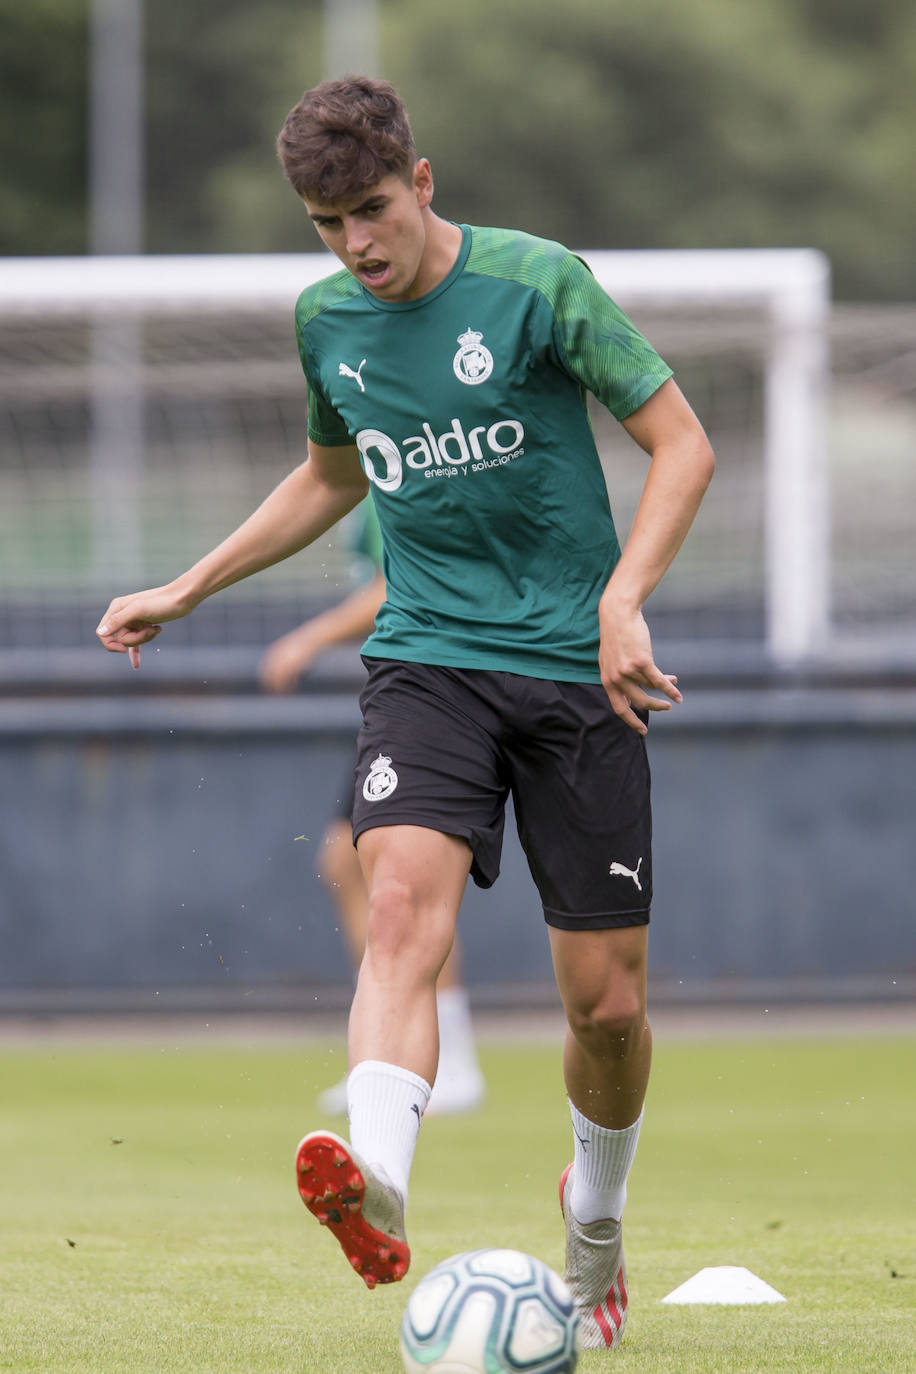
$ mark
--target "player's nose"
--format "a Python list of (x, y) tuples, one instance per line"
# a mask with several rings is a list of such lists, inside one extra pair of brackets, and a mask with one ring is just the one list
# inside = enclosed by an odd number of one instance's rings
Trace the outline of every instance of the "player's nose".
[(372, 240), (368, 226), (363, 222), (356, 220), (346, 221), (346, 238), (347, 250), (352, 256), (360, 258), (367, 256)]

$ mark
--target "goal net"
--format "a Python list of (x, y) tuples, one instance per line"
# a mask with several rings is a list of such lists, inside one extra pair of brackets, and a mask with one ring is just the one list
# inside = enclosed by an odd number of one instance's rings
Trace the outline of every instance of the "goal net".
[[(93, 628), (112, 595), (169, 580), (230, 532), (305, 454), (305, 392), (293, 336), (292, 310), (301, 287), (335, 269), (324, 254), (7, 260), (0, 268), (0, 649), (91, 645)], [(775, 659), (793, 663), (827, 651), (840, 635), (893, 635), (916, 618), (909, 513), (915, 508), (913, 316), (905, 310), (830, 309), (827, 263), (814, 251), (776, 250), (771, 252), (583, 253), (600, 280), (666, 358), (710, 435), (718, 460), (717, 474), (686, 546), (649, 605), (654, 631), (670, 638), (764, 644)], [(259, 645), (349, 590), (354, 575), (346, 528), (339, 527), (312, 548), (207, 602), (168, 634), (171, 645)], [(616, 519), (624, 538), (645, 476), (646, 459), (597, 405), (592, 414)]]

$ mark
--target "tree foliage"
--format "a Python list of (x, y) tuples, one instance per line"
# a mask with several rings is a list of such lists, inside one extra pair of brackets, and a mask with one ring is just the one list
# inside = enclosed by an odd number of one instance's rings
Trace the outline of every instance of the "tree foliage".
[[(753, 5), (735, 5), (732, 0), (642, 0), (638, 7), (625, 0), (503, 0), (499, 7), (473, 0), (423, 25), (421, 0), (402, 0), (406, 39), (390, 60), (440, 180), (439, 209), (456, 217), (515, 224), (586, 247), (817, 246), (831, 256), (842, 295), (914, 295), (912, 139), (916, 70), (916, 10), (898, 0), (879, 0), (873, 12), (881, 19), (863, 33), (856, 0), (839, 0), (848, 22), (831, 28), (836, 0), (759, 0)], [(440, 60), (448, 53), (448, 73), (462, 73), (457, 100)]]
[(321, 1), (261, 0), (256, 5), (222, 0), (147, 0), (147, 63), (149, 139), (148, 210), (149, 248), (158, 252), (203, 251), (264, 251), (301, 248), (306, 225), (303, 209), (282, 179), (274, 149), (277, 130), (303, 90), (321, 80)]
[[(758, 0), (750, 6), (723, 0), (526, 0), (467, 0), (459, 7), (430, 6), (427, 0), (381, 0), (384, 71), (405, 93), (421, 149), (434, 162), (438, 209), (454, 219), (525, 227), (580, 247), (817, 246), (830, 255), (839, 297), (908, 298), (916, 294), (912, 152), (916, 91), (916, 8), (902, 0)], [(276, 129), (302, 90), (321, 78), (321, 0), (147, 0), (148, 248), (153, 251), (293, 250), (316, 245), (301, 209), (278, 171), (273, 148)], [(0, 253), (85, 251), (86, 0), (0, 0), (0, 103), (5, 174), (0, 189)]]
[(87, 93), (85, 4), (64, 0), (31, 0), (26, 6), (16, 0), (0, 0), (0, 207), (0, 252), (16, 254), (82, 252), (86, 235), (86, 158), (84, 113)]

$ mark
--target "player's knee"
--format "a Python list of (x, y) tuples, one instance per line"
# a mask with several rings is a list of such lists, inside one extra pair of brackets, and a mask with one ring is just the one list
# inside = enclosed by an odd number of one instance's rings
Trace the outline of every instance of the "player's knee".
[(435, 981), (451, 947), (453, 932), (447, 928), (447, 922), (436, 919), (436, 912), (429, 909), (411, 883), (396, 877), (389, 877), (373, 884), (370, 894), (367, 951), (373, 969), (382, 977), (396, 976), (400, 980)]
[(410, 884), (397, 878), (389, 878), (373, 885), (369, 900), (369, 944), (376, 955), (400, 959), (421, 942), (419, 902), (416, 893)]
[(623, 1058), (632, 1052), (644, 1033), (647, 1025), (645, 1001), (637, 988), (620, 990), (595, 1001), (568, 1009), (569, 1025), (577, 1041), (592, 1054), (604, 1057)]

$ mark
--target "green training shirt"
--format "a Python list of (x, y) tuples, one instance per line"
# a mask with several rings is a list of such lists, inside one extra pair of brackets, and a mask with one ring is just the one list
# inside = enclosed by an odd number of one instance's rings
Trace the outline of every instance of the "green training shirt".
[(359, 581), (366, 581), (382, 570), (383, 562), (382, 538), (374, 505), (368, 496), (344, 518), (343, 527), (348, 538), (347, 544), (354, 557), (355, 573)]
[(589, 390), (620, 420), (634, 412), (672, 373), (600, 286), (582, 261), (558, 244), (514, 231), (462, 227), (462, 250), (446, 279), (415, 302), (389, 303), (376, 299), (345, 269), (302, 292), (296, 311), (297, 339), (308, 388), (310, 438), (320, 446), (357, 445), (382, 529), (387, 597), (363, 651), (367, 656), (503, 671), (563, 680), (599, 682), (597, 601), (619, 557), (619, 546), (586, 406)]

